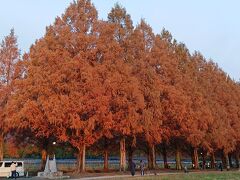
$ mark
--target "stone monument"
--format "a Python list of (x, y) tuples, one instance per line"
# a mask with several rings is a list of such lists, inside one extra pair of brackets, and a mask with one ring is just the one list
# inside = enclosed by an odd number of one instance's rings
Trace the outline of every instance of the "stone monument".
[(63, 176), (63, 172), (59, 171), (57, 171), (57, 168), (55, 154), (53, 158), (54, 159), (50, 159), (48, 155), (47, 158), (47, 159), (44, 171), (42, 172), (38, 172), (38, 177), (41, 177), (51, 179), (56, 179), (69, 178), (69, 176)]

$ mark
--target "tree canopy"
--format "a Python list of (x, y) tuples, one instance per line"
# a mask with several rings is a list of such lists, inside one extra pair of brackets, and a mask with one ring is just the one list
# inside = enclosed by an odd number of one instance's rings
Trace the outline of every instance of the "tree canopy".
[[(207, 60), (198, 52), (190, 53), (185, 44), (177, 42), (172, 36), (170, 32), (164, 29), (159, 34), (155, 34), (149, 24), (142, 19), (134, 28), (130, 15), (118, 3), (111, 10), (106, 21), (98, 19), (98, 12), (90, 0), (77, 0), (70, 4), (62, 16), (56, 18), (54, 23), (46, 28), (46, 34), (34, 43), (28, 52), (21, 61), (13, 29), (0, 45), (0, 128), (1, 132), (0, 143), (0, 159), (3, 158), (2, 145), (5, 137), (13, 132), (22, 132), (24, 136), (34, 140), (40, 149), (47, 151), (47, 145), (52, 141), (67, 142), (73, 147), (77, 149), (79, 154), (79, 171), (84, 169), (85, 148), (90, 148), (95, 144), (109, 141), (125, 143), (127, 147), (148, 148), (149, 160), (154, 161), (154, 147), (160, 145), (172, 147), (177, 151), (176, 158), (180, 156), (179, 152), (184, 150), (182, 144), (189, 149), (201, 150), (208, 153), (213, 154), (220, 151), (226, 154), (239, 151), (240, 93), (240, 86), (212, 61)], [(125, 144), (120, 147), (125, 149)]]

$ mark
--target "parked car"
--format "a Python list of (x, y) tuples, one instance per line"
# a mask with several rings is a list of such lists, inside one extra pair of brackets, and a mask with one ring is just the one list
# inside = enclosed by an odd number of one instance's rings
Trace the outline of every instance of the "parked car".
[[(12, 163), (12, 161), (0, 161), (0, 177), (10, 177), (11, 175), (11, 171), (10, 167)], [(25, 175), (24, 168), (24, 161), (15, 161), (13, 162), (17, 164), (16, 169), (16, 176), (18, 177), (23, 176)]]

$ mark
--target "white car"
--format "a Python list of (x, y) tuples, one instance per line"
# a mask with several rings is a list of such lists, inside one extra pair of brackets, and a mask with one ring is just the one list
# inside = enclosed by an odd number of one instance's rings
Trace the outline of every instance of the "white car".
[(12, 163), (13, 162), (17, 164), (16, 169), (16, 176), (18, 177), (23, 176), (25, 175), (24, 170), (24, 161), (0, 161), (0, 177), (11, 177), (11, 171), (10, 167)]

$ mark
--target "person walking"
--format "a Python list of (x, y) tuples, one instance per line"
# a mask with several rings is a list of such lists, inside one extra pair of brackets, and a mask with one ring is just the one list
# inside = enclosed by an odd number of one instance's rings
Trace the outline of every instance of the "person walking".
[(219, 167), (221, 171), (223, 171), (223, 167), (222, 162), (220, 162)]
[(144, 160), (140, 160), (140, 164), (141, 176), (144, 176), (144, 171), (145, 165), (143, 161)]
[(131, 175), (134, 176), (135, 175), (135, 171), (136, 165), (133, 160), (130, 165), (130, 167)]
[(12, 162), (10, 167), (11, 173), (11, 178), (17, 179), (16, 178), (16, 164), (13, 162)]

